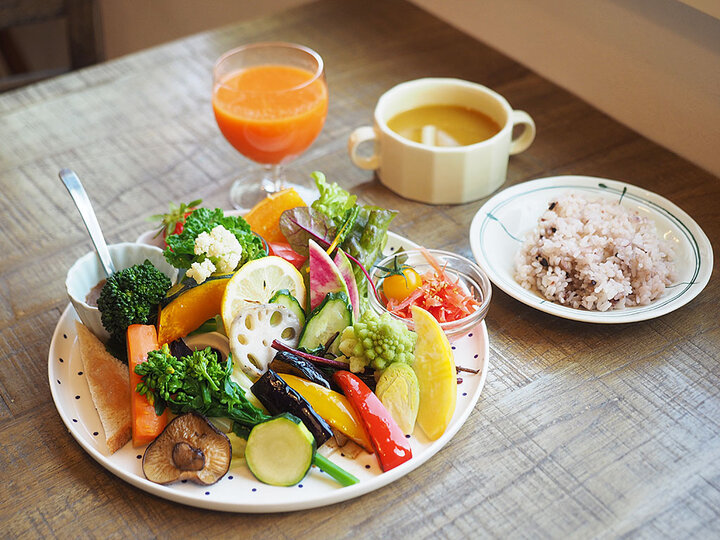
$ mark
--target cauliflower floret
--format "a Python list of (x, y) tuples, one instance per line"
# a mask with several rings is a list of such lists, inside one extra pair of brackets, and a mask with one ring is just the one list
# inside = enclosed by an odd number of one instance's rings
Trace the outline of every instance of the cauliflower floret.
[(196, 269), (192, 275), (189, 270), (187, 274), (195, 278), (198, 283), (202, 283), (209, 275), (209, 273), (199, 280), (197, 276), (204, 275), (199, 273), (199, 264), (205, 265), (204, 268), (209, 268), (208, 261), (212, 264), (213, 269), (211, 273), (216, 271), (222, 273), (228, 273), (232, 272), (237, 268), (242, 256), (242, 247), (235, 235), (220, 224), (212, 229), (210, 233), (204, 232), (200, 233), (197, 237), (194, 244), (194, 253), (197, 255), (204, 255), (208, 258), (201, 263), (193, 263), (191, 270)]
[(203, 283), (216, 269), (216, 267), (210, 259), (206, 259), (201, 262), (194, 262), (186, 272), (186, 276), (193, 278), (199, 284)]
[(209, 233), (205, 232), (201, 232), (195, 239), (194, 248), (194, 253), (197, 255), (207, 254), (211, 247), (213, 243), (213, 237)]
[(367, 365), (377, 370), (384, 369), (393, 362), (401, 362), (412, 364), (414, 357), (413, 350), (418, 337), (401, 322), (394, 320), (387, 312), (380, 316), (368, 309), (364, 312), (356, 323), (343, 331), (340, 337), (339, 349), (349, 360), (351, 372), (362, 372)]

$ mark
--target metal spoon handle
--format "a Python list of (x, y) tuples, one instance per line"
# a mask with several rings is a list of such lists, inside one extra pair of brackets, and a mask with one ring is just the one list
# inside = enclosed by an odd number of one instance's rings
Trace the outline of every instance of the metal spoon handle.
[(70, 169), (64, 168), (59, 171), (59, 177), (67, 189), (73, 200), (81, 216), (93, 243), (106, 276), (109, 277), (116, 272), (108, 249), (94, 211), (87, 194), (76, 173)]

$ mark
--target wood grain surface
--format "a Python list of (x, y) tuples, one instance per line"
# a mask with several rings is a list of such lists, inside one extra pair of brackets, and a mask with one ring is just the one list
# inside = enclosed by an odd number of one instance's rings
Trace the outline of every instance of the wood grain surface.
[(325, 59), (331, 98), (326, 126), (316, 143), (293, 166), (304, 173), (321, 170), (365, 201), (401, 210), (392, 229), (421, 244), (470, 256), (469, 223), (483, 201), (457, 206), (428, 206), (399, 198), (349, 162), (345, 144), (353, 128), (369, 123), (377, 97), (398, 82), (425, 76), (452, 76), (479, 82), (503, 94), (514, 108), (527, 111), (537, 123), (537, 139), (527, 151), (511, 158), (506, 186), (543, 176), (581, 174), (622, 180), (660, 194), (687, 211), (706, 232), (718, 254), (720, 181), (640, 136), (512, 60), (401, 0), (323, 0), (291, 11), (191, 37), (0, 96), (0, 471), (0, 537), (265, 537), (269, 538), (656, 537), (718, 537), (720, 531), (720, 287), (716, 270), (707, 288), (691, 304), (655, 320), (625, 325), (596, 325), (567, 321), (533, 310), (495, 289), (487, 323), (490, 339), (490, 370), (483, 394), (465, 426), (439, 454), (415, 471), (384, 488), (348, 502), (303, 512), (269, 515), (228, 514), (180, 506), (136, 489), (100, 467), (67, 432), (54, 406), (48, 384), (48, 351), (54, 327), (67, 303), (63, 279), (73, 261), (92, 247), (72, 202), (57, 178), (59, 168), (72, 167), (84, 181), (109, 242), (131, 240), (148, 227), (147, 216), (166, 210), (168, 202), (203, 198), (206, 204), (228, 207), (228, 191), (234, 177), (254, 167), (225, 142), (215, 123), (210, 104), (211, 68), (219, 54), (239, 44), (264, 40), (298, 41), (317, 50)]

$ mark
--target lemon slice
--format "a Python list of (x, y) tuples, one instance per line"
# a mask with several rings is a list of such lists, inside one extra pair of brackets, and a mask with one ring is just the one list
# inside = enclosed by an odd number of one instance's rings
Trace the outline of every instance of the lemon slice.
[(221, 314), (226, 331), (230, 329), (233, 321), (243, 308), (253, 305), (269, 303), (272, 297), (279, 291), (285, 289), (298, 300), (301, 305), (305, 304), (306, 290), (302, 275), (292, 264), (277, 256), (268, 256), (248, 262), (239, 269), (228, 282), (221, 302)]
[(436, 440), (444, 433), (455, 411), (457, 395), (457, 379), (455, 363), (451, 347), (447, 337), (434, 317), (425, 310), (416, 306), (411, 306), (414, 328), (418, 336), (415, 348), (415, 359), (413, 365), (418, 381), (420, 396), (417, 423), (430, 440)]

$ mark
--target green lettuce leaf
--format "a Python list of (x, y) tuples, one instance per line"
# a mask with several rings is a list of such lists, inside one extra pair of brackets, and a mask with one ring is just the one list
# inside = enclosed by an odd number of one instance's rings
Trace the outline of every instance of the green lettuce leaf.
[(356, 205), (357, 197), (344, 190), (336, 183), (328, 184), (323, 173), (317, 171), (310, 174), (314, 180), (319, 193), (319, 198), (312, 203), (311, 207), (320, 212), (331, 219), (336, 228), (339, 230), (348, 218), (350, 212)]
[[(397, 214), (397, 211), (367, 205), (361, 206), (356, 204), (357, 197), (350, 194), (336, 183), (328, 184), (323, 173), (317, 172), (312, 174), (320, 195), (318, 199), (312, 203), (312, 208), (320, 212), (332, 220), (336, 230), (340, 230), (344, 224), (350, 220), (348, 228), (343, 233), (343, 238), (340, 247), (356, 259), (368, 270), (372, 267), (382, 253), (387, 240), (387, 232), (391, 222)], [(361, 298), (365, 297), (367, 293), (367, 281), (362, 270), (354, 264), (353, 269)]]

